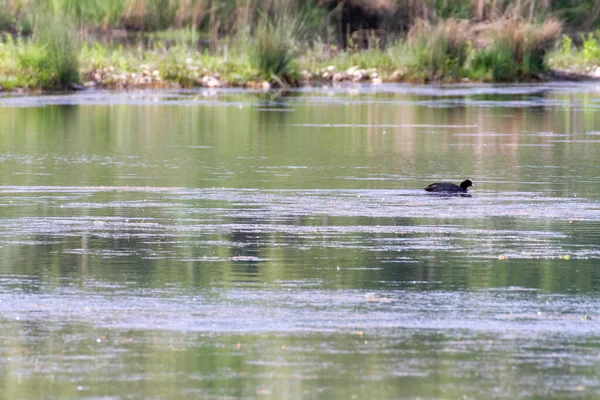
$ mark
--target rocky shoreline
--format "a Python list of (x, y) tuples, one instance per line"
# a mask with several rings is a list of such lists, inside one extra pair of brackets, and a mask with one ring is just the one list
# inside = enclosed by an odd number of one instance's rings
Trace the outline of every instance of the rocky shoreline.
[[(142, 88), (172, 88), (181, 87), (181, 84), (163, 78), (159, 70), (151, 68), (147, 65), (141, 65), (138, 72), (117, 71), (113, 66), (93, 70), (84, 74), (83, 88), (109, 88), (113, 89)], [(300, 73), (301, 78), (292, 86), (302, 86), (317, 83), (338, 83), (346, 81), (351, 82), (371, 83), (376, 85), (385, 82), (401, 82), (404, 75), (401, 71), (395, 71), (384, 79), (375, 68), (364, 69), (355, 66), (339, 72), (336, 67), (332, 65), (313, 73), (305, 70)], [(204, 71), (197, 73), (199, 67), (189, 65), (190, 76), (186, 81), (191, 83), (192, 87), (218, 88), (225, 87), (245, 87), (253, 89), (269, 89), (282, 86), (281, 82), (271, 82), (263, 80), (249, 80), (241, 84), (237, 82), (229, 82), (223, 78), (221, 74), (217, 72)]]
[[(251, 89), (268, 90), (285, 86), (280, 82), (271, 82), (263, 80), (249, 80), (243, 83), (226, 81), (219, 72), (204, 71), (200, 72), (192, 67), (190, 72), (195, 72), (185, 81), (191, 84), (183, 85), (174, 81), (164, 79), (158, 69), (154, 69), (147, 65), (141, 64), (138, 72), (119, 71), (112, 66), (95, 69), (83, 74), (83, 84), (71, 84), (69, 90), (104, 89), (123, 90), (140, 88), (147, 89), (173, 89), (185, 87), (219, 88), (238, 87)], [(399, 70), (395, 70), (390, 73), (381, 73), (375, 68), (362, 69), (356, 65), (340, 72), (335, 66), (331, 65), (313, 73), (306, 70), (301, 72), (301, 78), (291, 86), (297, 87), (319, 85), (334, 85), (346, 82), (378, 85), (384, 83), (437, 83), (435, 82), (414, 82), (405, 79), (407, 74)], [(584, 73), (567, 70), (551, 70), (542, 76), (538, 76), (536, 81), (542, 82), (553, 81), (575, 81), (600, 80), (600, 67)], [(459, 83), (477, 83), (466, 79), (462, 79)], [(21, 88), (16, 88), (12, 91), (20, 92), (28, 90)], [(0, 91), (5, 91), (1, 87)]]
[[(112, 66), (94, 70), (84, 74), (84, 88), (119, 89), (140, 88), (151, 88), (155, 89), (168, 88), (180, 88), (184, 86), (176, 82), (163, 79), (159, 71), (146, 65), (141, 65), (139, 72), (130, 72), (118, 71)], [(354, 66), (339, 72), (335, 66), (331, 65), (314, 73), (305, 70), (301, 72), (301, 78), (294, 86), (308, 86), (316, 84), (336, 84), (344, 82), (365, 83), (373, 84), (411, 82), (405, 80), (406, 74), (400, 70), (396, 70), (389, 73), (381, 73), (375, 68), (364, 69)], [(273, 82), (257, 80), (250, 80), (241, 84), (237, 82), (227, 82), (219, 72), (204, 72), (195, 77), (190, 77), (191, 87), (217, 88), (228, 87), (243, 87), (251, 89), (261, 89), (266, 90), (283, 86), (280, 82)], [(545, 75), (537, 77), (539, 81), (573, 81), (600, 80), (600, 67), (585, 73), (576, 72), (567, 70), (550, 70)], [(469, 79), (462, 79), (461, 83), (470, 83)]]

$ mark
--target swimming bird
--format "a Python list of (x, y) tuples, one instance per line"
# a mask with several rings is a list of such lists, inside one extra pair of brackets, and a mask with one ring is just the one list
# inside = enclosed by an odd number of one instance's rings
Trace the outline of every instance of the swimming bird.
[(460, 185), (456, 185), (452, 183), (443, 182), (439, 183), (434, 183), (429, 185), (424, 189), (429, 192), (434, 192), (457, 193), (467, 193), (467, 188), (474, 185), (471, 179), (464, 180)]

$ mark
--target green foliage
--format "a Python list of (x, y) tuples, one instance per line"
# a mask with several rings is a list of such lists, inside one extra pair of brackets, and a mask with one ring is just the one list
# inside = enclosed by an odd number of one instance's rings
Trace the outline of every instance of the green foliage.
[(36, 69), (40, 76), (40, 86), (44, 88), (64, 88), (73, 83), (79, 82), (79, 65), (78, 56), (79, 50), (75, 31), (66, 17), (61, 18), (48, 14), (42, 14), (37, 19), (34, 32), (34, 44), (31, 48), (31, 54), (22, 55), (21, 59), (24, 67)]
[(103, 74), (109, 71), (107, 84), (116, 83), (110, 79), (116, 75), (127, 74), (135, 74), (139, 75), (145, 70), (152, 72), (158, 70), (162, 79), (167, 82), (175, 82), (186, 87), (199, 85), (203, 76), (219, 74), (223, 81), (233, 84), (243, 84), (257, 76), (248, 67), (247, 60), (235, 55), (230, 54), (224, 55), (204, 53), (200, 53), (195, 47), (182, 43), (169, 47), (164, 42), (158, 41), (148, 48), (139, 47), (133, 48), (126, 48), (121, 45), (115, 46), (109, 46), (97, 43), (93, 44), (84, 44), (81, 53), (81, 65), (84, 72), (99, 72)]
[(27, 86), (46, 88), (55, 88), (55, 83), (53, 79), (51, 63), (46, 50), (39, 46), (34, 44), (29, 44), (29, 45), (21, 48), (18, 54), (18, 59), (25, 76), (30, 76), (27, 80)]
[(469, 26), (468, 22), (454, 19), (447, 19), (433, 26), (423, 21), (419, 23), (412, 29), (406, 42), (398, 42), (390, 52), (398, 68), (408, 68), (415, 72), (414, 77), (438, 80), (454, 80), (462, 76), (465, 63), (469, 54), (470, 44), (468, 30)]
[(5, 34), (0, 41), (0, 87), (5, 90), (10, 90), (20, 86), (22, 87), (27, 86), (26, 81), (26, 77), (21, 68), (18, 61), (18, 57), (19, 49), (23, 47), (23, 43), (21, 39), (14, 40), (11, 35)]
[(140, 52), (133, 49), (125, 50), (124, 45), (112, 46), (96, 42), (95, 44), (83, 43), (80, 55), (80, 65), (82, 70), (89, 71), (105, 68), (111, 66), (116, 69), (122, 71), (135, 71), (144, 61), (136, 55)]
[(583, 62), (582, 57), (579, 56), (580, 51), (573, 46), (573, 41), (568, 35), (563, 35), (560, 45), (557, 45), (549, 54), (547, 58), (547, 63), (551, 68), (560, 69), (570, 68)]
[(597, 62), (600, 61), (600, 45), (597, 39), (600, 37), (600, 33), (597, 32), (596, 34), (590, 33), (588, 34), (587, 38), (582, 35), (583, 44), (582, 51), (583, 58), (584, 62), (589, 63), (593, 61)]
[(302, 34), (304, 27), (302, 23), (298, 18), (290, 17), (282, 17), (272, 21), (265, 16), (258, 24), (252, 38), (248, 39), (248, 59), (251, 66), (258, 71), (259, 75), (264, 79), (271, 80), (291, 80), (289, 75), (291, 71), (294, 60), (298, 50), (298, 40)]
[(469, 77), (476, 79), (484, 75), (495, 81), (513, 81), (533, 78), (546, 70), (545, 58), (547, 53), (556, 40), (560, 36), (561, 26), (557, 21), (549, 20), (541, 24), (532, 24), (516, 19), (510, 20), (506, 19), (489, 26), (489, 31), (484, 35), (488, 42), (486, 46), (475, 50), (469, 62)]
[(575, 47), (571, 38), (565, 35), (562, 39), (561, 45), (548, 55), (548, 63), (552, 68), (569, 69), (581, 72), (585, 72), (591, 68), (596, 68), (600, 61), (600, 30), (593, 33), (588, 33), (588, 35), (581, 35), (582, 44), (580, 48)]
[(455, 80), (465, 77), (476, 80), (503, 81), (512, 81), (532, 78), (545, 71), (545, 56), (559, 36), (562, 28), (559, 22), (552, 19), (540, 24), (528, 23), (518, 18), (501, 20), (493, 24), (475, 26), (464, 20), (449, 19), (432, 26), (424, 22), (416, 25), (411, 31), (406, 41), (395, 44), (389, 52), (398, 69), (407, 72), (403, 75), (419, 80)]
[[(355, 66), (361, 69), (376, 68), (380, 77), (400, 79), (455, 81), (465, 77), (476, 80), (507, 81), (530, 79), (545, 70), (545, 55), (560, 36), (560, 24), (552, 21), (542, 24), (531, 24), (518, 17), (501, 19), (495, 22), (475, 25), (470, 21), (451, 18), (432, 25), (426, 21), (418, 21), (406, 37), (383, 49), (376, 47), (365, 50), (340, 50), (338, 46), (307, 35), (316, 31), (315, 26), (329, 20), (314, 0), (287, 9), (279, 3), (273, 3), (272, 11), (261, 13), (257, 22), (237, 27), (235, 36), (209, 52), (199, 53), (195, 44), (200, 35), (194, 26), (151, 36), (149, 40), (131, 47), (86, 43), (80, 49), (75, 36), (75, 23), (69, 14), (78, 22), (87, 18), (101, 19), (107, 8), (118, 9), (117, 4), (125, 4), (132, 15), (143, 15), (138, 13), (163, 0), (129, 0), (125, 3), (115, 0), (95, 3), (90, 0), (51, 0), (49, 11), (38, 16), (33, 40), (7, 40), (0, 53), (0, 86), (7, 87), (59, 88), (78, 81), (80, 66), (87, 79), (106, 82), (119, 82), (124, 85), (141, 82), (140, 77), (149, 76), (148, 70), (166, 81), (188, 86), (204, 83), (208, 76), (235, 84), (242, 84), (259, 79), (273, 80), (282, 83), (295, 81), (299, 75), (297, 66), (320, 75), (326, 67), (335, 66), (328, 71), (343, 71)], [(599, 33), (584, 36), (582, 50), (574, 49), (571, 38), (562, 37), (562, 47), (550, 55), (553, 60), (559, 55), (564, 59), (577, 53), (588, 64), (600, 59)], [(447, 4), (457, 7), (466, 5), (466, 0)], [(230, 17), (241, 22), (239, 12)], [(300, 43), (305, 43), (306, 48), (300, 49)], [(171, 7), (178, 3), (169, 0)], [(255, 3), (249, 0), (244, 7)]]
[(569, 56), (571, 55), (573, 50), (572, 45), (572, 40), (569, 36), (565, 35), (563, 35), (562, 42), (562, 54), (565, 56)]
[(427, 73), (435, 79), (444, 78), (454, 78), (458, 77), (466, 59), (467, 53), (466, 54), (467, 44), (468, 43), (464, 42), (458, 46), (454, 46), (447, 40), (423, 40), (416, 43), (412, 50), (415, 52), (415, 58), (416, 64), (422, 66)]
[(177, 82), (183, 86), (188, 87), (192, 87), (200, 75), (199, 67), (192, 65), (193, 58), (197, 58), (197, 53), (190, 52), (190, 48), (184, 45), (177, 45), (172, 48), (170, 48), (164, 57), (162, 57), (158, 63), (158, 68), (163, 78), (169, 81)]
[(469, 76), (473, 79), (479, 79), (490, 80), (498, 82), (509, 81), (514, 81), (518, 79), (520, 67), (515, 58), (514, 49), (504, 42), (496, 42), (493, 46), (487, 49), (475, 50), (472, 60), (470, 61)]
[(0, 85), (6, 88), (22, 87), (51, 89), (62, 88), (79, 81), (78, 47), (74, 31), (68, 18), (54, 16), (52, 7), (41, 9), (36, 21), (34, 38), (24, 39), (20, 36), (15, 40), (9, 35), (5, 35), (1, 44)]

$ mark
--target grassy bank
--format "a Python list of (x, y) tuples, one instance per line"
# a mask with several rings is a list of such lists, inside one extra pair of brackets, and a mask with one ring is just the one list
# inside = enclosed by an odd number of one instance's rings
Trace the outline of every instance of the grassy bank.
[(183, 42), (174, 44), (156, 40), (149, 45), (140, 42), (136, 46), (110, 45), (98, 42), (79, 42), (66, 25), (46, 20), (41, 34), (28, 38), (6, 36), (0, 47), (0, 85), (5, 89), (58, 89), (81, 84), (88, 86), (121, 87), (147, 86), (152, 87), (179, 86), (248, 86), (291, 85), (329, 81), (369, 81), (375, 83), (390, 81), (426, 82), (485, 81), (512, 81), (540, 79), (545, 71), (545, 57), (561, 34), (561, 25), (553, 19), (539, 24), (507, 19), (483, 26), (463, 20), (449, 19), (433, 24), (423, 21), (416, 24), (406, 37), (381, 48), (339, 50), (318, 41), (308, 42), (301, 40), (304, 34), (301, 24), (295, 20), (263, 21), (252, 35), (239, 35), (213, 51), (200, 51), (194, 46)]
[(600, 78), (600, 31), (578, 35), (575, 39), (579, 44), (575, 44), (573, 39), (567, 35), (563, 36), (559, 44), (548, 56), (547, 60), (548, 66), (554, 70), (567, 72), (573, 74)]
[[(573, 7), (541, 6), (548, 2), (522, 1), (511, 8), (511, 2), (496, 2), (492, 10), (490, 2), (412, 2), (412, 9), (401, 9), (411, 14), (410, 24), (403, 33), (390, 34), (396, 27), (384, 32), (380, 29), (362, 29), (345, 36), (345, 46), (332, 38), (330, 30), (339, 30), (335, 23), (323, 32), (322, 21), (337, 21), (332, 17), (336, 12), (325, 7), (338, 2), (254, 1), (220, 2), (219, 7), (239, 6), (231, 13), (228, 28), (212, 26), (198, 15), (183, 15), (182, 3), (186, 3), (185, 12), (201, 12), (210, 1), (166, 0), (107, 1), (93, 7), (96, 2), (56, 0), (42, 3), (47, 7), (36, 14), (26, 11), (35, 1), (20, 1), (24, 11), (14, 16), (10, 0), (4, 4), (4, 20), (22, 27), (5, 34), (0, 47), (0, 86), (4, 89), (59, 89), (84, 85), (90, 87), (248, 86), (253, 87), (290, 86), (307, 83), (358, 81), (378, 83), (388, 81), (432, 82), (482, 81), (489, 82), (526, 81), (546, 78), (549, 64), (552, 68), (577, 65), (578, 60), (585, 59), (587, 70), (600, 56), (599, 35), (585, 35), (580, 48), (562, 34), (564, 23), (551, 16), (561, 11), (564, 20)], [(182, 29), (142, 35), (123, 43), (93, 40), (87, 22), (112, 26), (134, 26), (124, 20), (137, 14), (144, 22), (153, 21), (154, 27), (179, 25)], [(437, 8), (438, 3), (461, 4), (467, 8)], [(157, 9), (167, 10), (158, 22)], [(130, 29), (151, 29), (141, 23)], [(417, 17), (428, 12), (434, 13), (428, 19)], [(390, 0), (388, 6), (402, 4)], [(204, 39), (202, 48), (197, 44), (199, 39)], [(461, 13), (470, 18), (455, 18)], [(364, 7), (370, 2), (356, 2)], [(437, 7), (426, 9), (430, 3)]]

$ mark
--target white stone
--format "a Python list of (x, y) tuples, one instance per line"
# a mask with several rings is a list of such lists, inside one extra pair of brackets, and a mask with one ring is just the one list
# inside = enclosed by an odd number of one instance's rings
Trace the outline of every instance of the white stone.
[(346, 74), (345, 74), (341, 72), (338, 72), (333, 75), (332, 80), (334, 82), (340, 82), (346, 79), (347, 78)]
[(353, 74), (353, 78), (351, 79), (355, 82), (357, 82), (366, 79), (368, 76), (366, 70), (362, 69), (357, 69)]
[(211, 88), (221, 87), (222, 85), (222, 83), (218, 80), (214, 78), (210, 80), (209, 81), (207, 85), (207, 86)]
[(201, 84), (204, 86), (211, 88), (221, 87), (222, 83), (217, 79), (212, 76), (203, 76), (201, 79)]
[(400, 81), (404, 77), (405, 73), (399, 70), (395, 70), (392, 74), (391, 79), (394, 81)]

